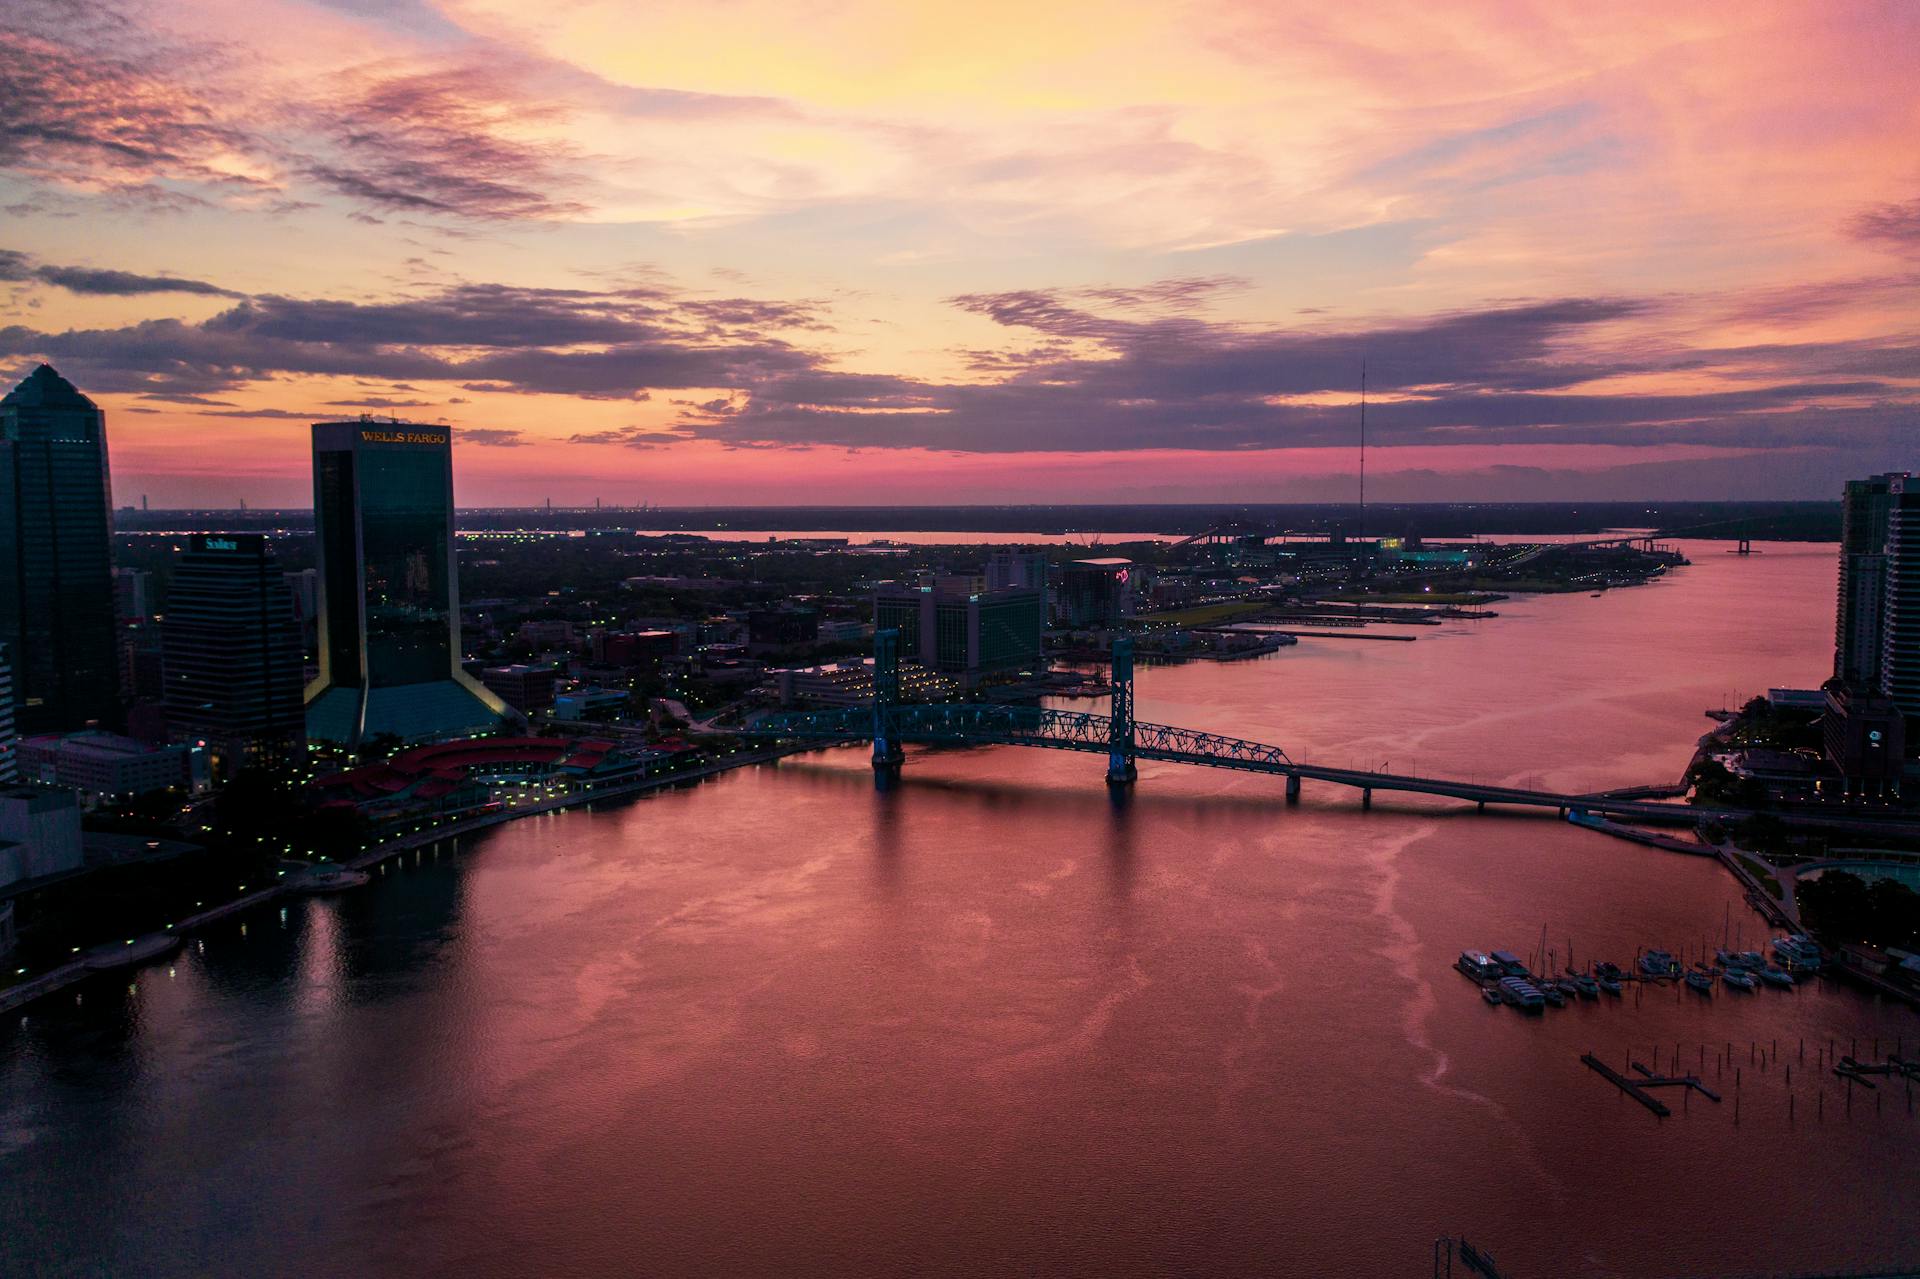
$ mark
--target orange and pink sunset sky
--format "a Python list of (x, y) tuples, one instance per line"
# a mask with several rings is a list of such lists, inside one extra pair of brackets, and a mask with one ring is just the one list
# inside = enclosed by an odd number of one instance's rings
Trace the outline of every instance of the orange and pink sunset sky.
[(462, 504), (630, 504), (1349, 500), (1361, 365), (1369, 372), (1369, 492), (1383, 500), (1832, 496), (1840, 477), (1920, 463), (1920, 3), (1534, 3), (1527, 0), (1128, 3), (505, 0), (9, 0), (0, 39), (0, 366), (10, 383), (47, 359), (108, 410), (116, 500), (161, 505), (308, 505), (308, 422), (364, 412), (453, 425)]

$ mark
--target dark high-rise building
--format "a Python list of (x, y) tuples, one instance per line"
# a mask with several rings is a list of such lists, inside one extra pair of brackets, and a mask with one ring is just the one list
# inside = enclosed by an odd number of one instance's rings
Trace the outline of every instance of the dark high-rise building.
[(956, 584), (967, 579), (955, 579), (948, 582), (880, 590), (875, 597), (875, 628), (898, 631), (900, 656), (971, 687), (997, 676), (1043, 668), (1042, 637), (1046, 616), (1044, 595), (1031, 589), (975, 590)]
[(1072, 627), (1119, 629), (1125, 617), (1135, 611), (1136, 567), (1130, 560), (1119, 558), (1093, 558), (1072, 561), (1066, 566), (1061, 585), (1059, 605), (1064, 619)]
[[(1906, 717), (1910, 731), (1920, 724), (1920, 480), (1904, 474), (1887, 476), (1888, 500), (1884, 602), (1881, 609), (1879, 681), (1880, 691), (1893, 702)], [(1920, 732), (1907, 732), (1908, 746), (1920, 745)]]
[(302, 647), (287, 580), (265, 538), (258, 535), (194, 535), (174, 566), (162, 628), (163, 703), (168, 727), (173, 736), (205, 741), (215, 776), (228, 776), (244, 766), (286, 767), (302, 760), (305, 747)]
[(11, 785), (17, 780), (17, 741), (15, 727), (12, 673), (7, 651), (4, 645), (0, 645), (0, 786)]
[(313, 435), (319, 586), (319, 676), (307, 691), (307, 729), (312, 738), (346, 745), (390, 734), (408, 742), (491, 731), (507, 713), (506, 705), (462, 670), (449, 428), (438, 426), (360, 421), (314, 424)]
[(19, 730), (25, 733), (72, 730), (94, 720), (113, 720), (119, 708), (108, 462), (103, 413), (52, 367), (43, 364), (0, 401), (0, 639), (11, 651)]
[(1885, 474), (1845, 483), (1835, 630), (1835, 677), (1850, 687), (1866, 690), (1878, 689), (1883, 649), (1882, 627), (1886, 584), (1888, 530), (1892, 500), (1890, 488), (1897, 475)]

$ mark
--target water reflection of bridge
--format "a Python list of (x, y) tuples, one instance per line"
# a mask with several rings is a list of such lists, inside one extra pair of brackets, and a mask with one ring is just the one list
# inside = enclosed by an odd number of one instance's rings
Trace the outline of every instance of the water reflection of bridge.
[(874, 696), (871, 705), (826, 711), (777, 713), (762, 717), (747, 732), (761, 738), (826, 744), (872, 741), (875, 774), (884, 779), (899, 776), (907, 743), (946, 745), (1014, 745), (1107, 755), (1106, 779), (1111, 786), (1129, 786), (1137, 777), (1137, 761), (1148, 760), (1284, 776), (1288, 801), (1297, 801), (1303, 781), (1326, 782), (1357, 789), (1369, 808), (1375, 791), (1432, 795), (1471, 802), (1482, 808), (1489, 804), (1600, 814), (1637, 821), (1691, 825), (1703, 818), (1738, 818), (1741, 813), (1607, 795), (1580, 795), (1370, 770), (1324, 766), (1294, 760), (1279, 746), (1134, 719), (1133, 644), (1123, 636), (1113, 643), (1112, 705), (1107, 715), (1045, 708), (977, 703), (904, 705), (899, 702), (898, 633), (884, 629), (875, 637)]

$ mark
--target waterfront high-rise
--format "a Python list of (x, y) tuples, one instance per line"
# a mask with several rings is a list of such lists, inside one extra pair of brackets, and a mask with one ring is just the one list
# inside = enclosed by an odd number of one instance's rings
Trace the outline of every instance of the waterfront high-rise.
[(244, 766), (284, 767), (302, 760), (305, 746), (302, 645), (287, 579), (265, 538), (258, 535), (194, 535), (174, 566), (162, 630), (163, 705), (172, 735), (205, 741), (214, 775), (226, 777)]
[(1047, 615), (1043, 593), (1031, 589), (972, 590), (947, 581), (883, 589), (875, 595), (875, 627), (898, 631), (900, 657), (972, 687), (990, 678), (1043, 668), (1042, 635)]
[(4, 645), (0, 645), (0, 786), (9, 785), (17, 781), (17, 752), (12, 675), (8, 652)]
[(1920, 744), (1920, 699), (1920, 480), (1905, 474), (1886, 476), (1888, 489), (1885, 583), (1880, 630), (1879, 690), (1890, 699), (1907, 719), (1909, 744)]
[(363, 420), (313, 425), (315, 504), (319, 583), (319, 676), (307, 690), (307, 731), (311, 738), (350, 745), (388, 735), (410, 742), (490, 731), (509, 713), (504, 703), (462, 671), (449, 427)]
[(52, 367), (42, 364), (0, 401), (0, 642), (8, 645), (14, 670), (14, 696), (20, 732), (75, 730), (90, 721), (115, 719), (119, 702), (107, 447), (103, 412)]
[(1899, 477), (1889, 473), (1846, 482), (1843, 497), (1835, 634), (1835, 677), (1851, 688), (1878, 689), (1883, 645), (1882, 629), (1892, 482)]

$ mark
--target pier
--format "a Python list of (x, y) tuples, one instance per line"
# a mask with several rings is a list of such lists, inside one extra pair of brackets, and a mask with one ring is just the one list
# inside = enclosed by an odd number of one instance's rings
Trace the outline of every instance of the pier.
[(1622, 1074), (1590, 1052), (1580, 1057), (1583, 1063), (1659, 1117), (1670, 1117), (1671, 1109), (1648, 1090), (1657, 1088), (1676, 1087), (1699, 1092), (1716, 1103), (1723, 1100), (1718, 1093), (1704, 1084), (1697, 1075), (1664, 1076), (1638, 1062), (1629, 1061), (1629, 1067), (1639, 1078)]

